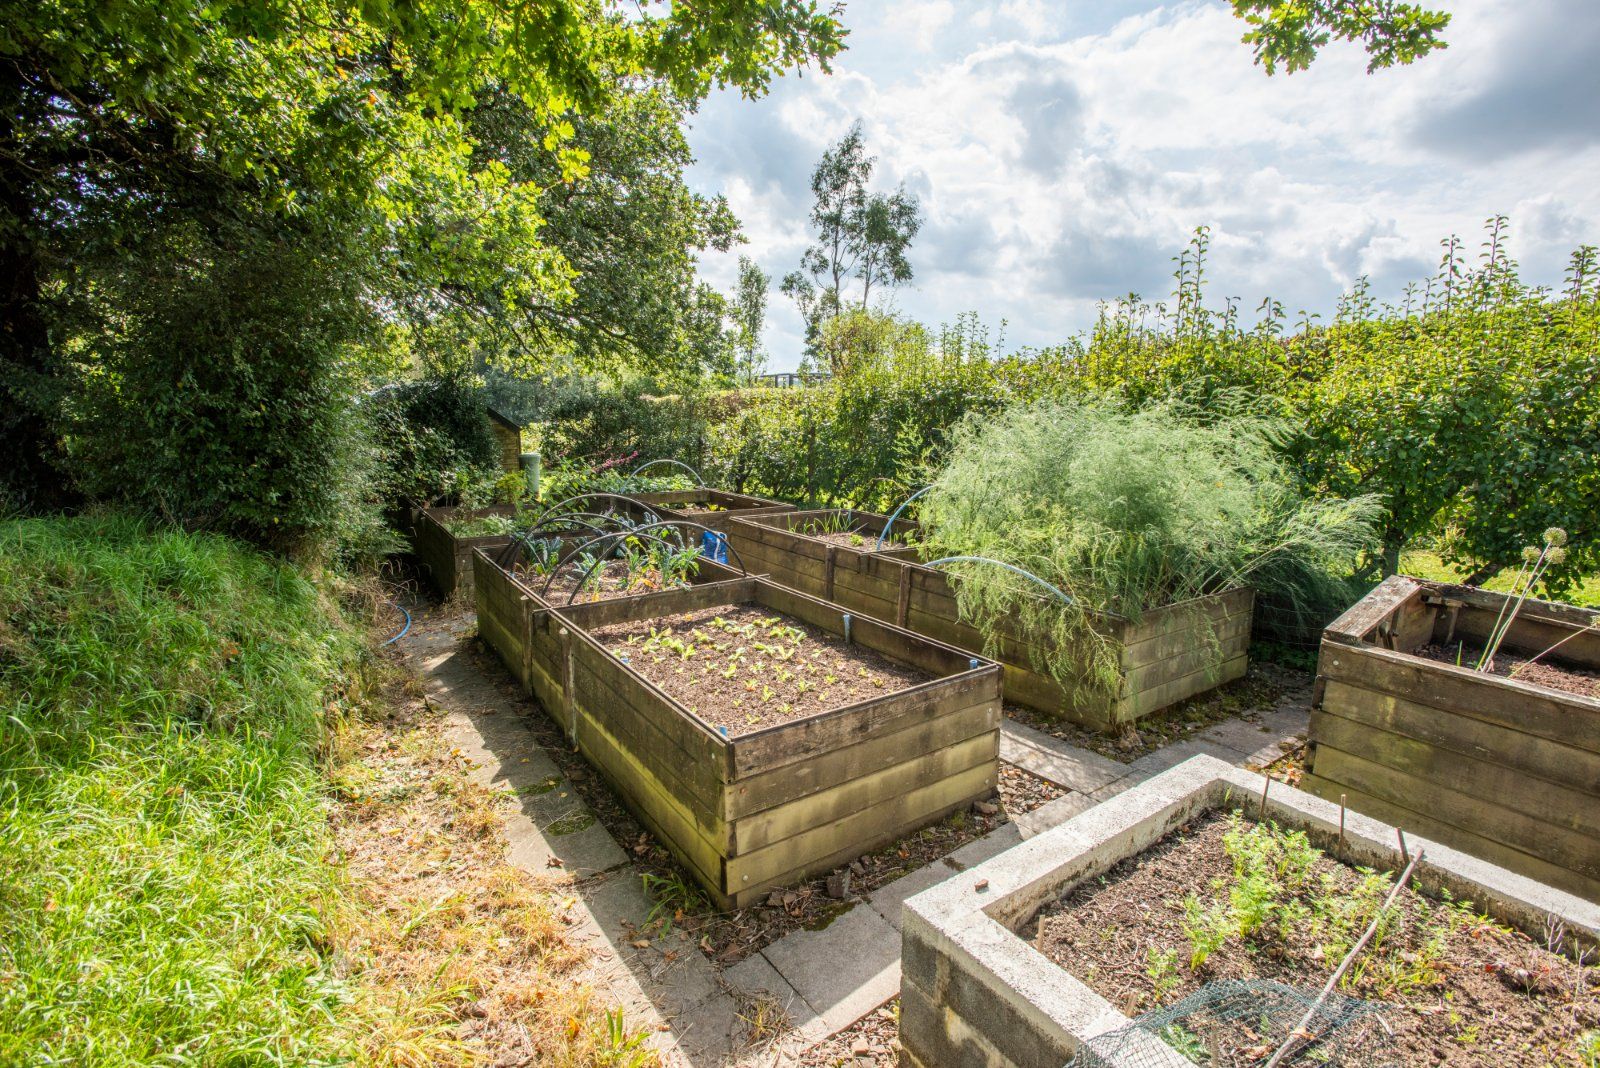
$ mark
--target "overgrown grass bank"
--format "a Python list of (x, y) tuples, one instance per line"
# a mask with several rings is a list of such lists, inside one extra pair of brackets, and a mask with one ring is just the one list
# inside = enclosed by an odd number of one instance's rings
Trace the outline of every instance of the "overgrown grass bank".
[(336, 883), (317, 757), (322, 721), (343, 702), (363, 656), (361, 641), (303, 576), (222, 538), (156, 529), (122, 517), (0, 522), (0, 976), (0, 1064), (318, 1064), (339, 1057), (338, 1008), (347, 997), (323, 950)]

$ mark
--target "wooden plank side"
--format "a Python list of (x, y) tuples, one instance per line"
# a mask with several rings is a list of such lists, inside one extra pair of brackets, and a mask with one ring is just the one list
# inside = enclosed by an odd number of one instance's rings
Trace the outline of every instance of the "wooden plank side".
[(724, 908), (732, 904), (724, 879), (724, 858), (716, 846), (701, 834), (696, 823), (676, 796), (660, 782), (616, 739), (592, 723), (583, 735), (584, 754), (616, 790), (620, 798), (634, 815), (668, 847)]
[[(1448, 824), (1411, 808), (1370, 795), (1348, 784), (1309, 773), (1300, 780), (1299, 787), (1335, 804), (1343, 800), (1352, 810), (1442, 843), (1538, 881), (1595, 902), (1600, 902), (1600, 880), (1587, 878), (1577, 873), (1501, 843)], [(1477, 908), (1486, 909), (1488, 902), (1472, 902)]]
[[(1600, 629), (1591, 629), (1561, 620), (1545, 619), (1520, 611), (1506, 632), (1500, 648), (1508, 653), (1521, 656), (1537, 656), (1560, 643), (1560, 648), (1549, 659), (1561, 661), (1589, 670), (1600, 668)], [(1481, 608), (1467, 608), (1458, 613), (1453, 640), (1480, 647), (1486, 642), (1495, 623), (1495, 613)], [(1402, 651), (1409, 651), (1417, 646), (1400, 645)]]
[(1531, 776), (1491, 760), (1487, 760), (1339, 716), (1324, 707), (1312, 711), (1309, 740), (1382, 764), (1405, 776), (1452, 788), (1469, 786), (1473, 793), (1503, 808), (1593, 839), (1596, 852), (1600, 856), (1600, 796)]
[(1248, 668), (1248, 654), (1241, 653), (1222, 663), (1215, 671), (1203, 669), (1146, 690), (1131, 693), (1118, 712), (1122, 722), (1153, 714), (1177, 702), (1243, 677)]
[(817, 865), (825, 863), (832, 865), (837, 856), (858, 856), (900, 836), (951, 809), (994, 792), (998, 772), (994, 764), (984, 763), (958, 774), (906, 792), (865, 810), (858, 811), (746, 855), (729, 858), (725, 867), (729, 888), (738, 901), (748, 901), (750, 894), (771, 886), (776, 877), (791, 877), (797, 872), (827, 870)]
[(1219, 674), (1223, 665), (1247, 652), (1250, 638), (1250, 629), (1247, 621), (1245, 626), (1224, 640), (1214, 640), (1199, 630), (1180, 632), (1189, 642), (1183, 649), (1159, 660), (1145, 663), (1126, 672), (1125, 679), (1128, 690), (1134, 693), (1148, 692), (1173, 681), (1186, 678), (1197, 673)]
[(726, 605), (744, 603), (754, 596), (757, 579), (741, 578), (710, 582), (630, 597), (581, 604), (557, 606), (552, 609), (572, 626), (584, 632), (619, 623), (641, 621)]
[[(1590, 626), (1600, 617), (1600, 609), (1588, 608), (1562, 603), (1530, 598), (1524, 601), (1517, 616), (1553, 621), (1579, 628)], [(1499, 612), (1509, 595), (1472, 586), (1415, 580), (1427, 588), (1430, 596), (1462, 601), (1465, 605), (1485, 611), (1492, 617)]]
[(994, 766), (998, 758), (998, 728), (930, 753), (910, 754), (893, 766), (839, 784), (831, 788), (743, 818), (732, 823), (733, 856), (742, 856), (856, 813), (887, 803), (906, 792), (957, 776), (980, 765)]
[(713, 734), (710, 728), (641, 676), (583, 635), (577, 634), (572, 642), (574, 669), (586, 670), (610, 692), (616, 704), (612, 709), (598, 708), (596, 713), (604, 718), (610, 711), (647, 720), (687, 755), (697, 772), (702, 771), (725, 783), (729, 777), (729, 741)]
[(449, 533), (431, 511), (424, 509), (418, 516), (415, 528), (414, 551), (419, 561), (427, 570), (432, 583), (442, 596), (447, 598), (454, 593), (456, 580), (454, 550)]
[(992, 668), (987, 671), (971, 672), (951, 679), (939, 680), (880, 698), (767, 728), (732, 740), (733, 779), (737, 780), (808, 758), (823, 752), (903, 730), (977, 704), (999, 703), (999, 671)]
[(857, 614), (853, 617), (852, 638), (854, 643), (902, 664), (913, 666), (937, 677), (943, 677), (981, 668), (990, 662), (980, 656), (929, 640), (925, 637), (873, 618)]
[(1600, 755), (1500, 724), (1419, 704), (1390, 694), (1332, 681), (1326, 686), (1320, 706), (1329, 713), (1354, 722), (1414, 739), (1420, 742), (1496, 763), (1527, 775), (1557, 783), (1591, 794), (1600, 807)]
[(481, 551), (474, 551), (475, 599), (480, 633), (526, 690), (529, 684), (527, 639), (531, 602), (519, 587)]
[(1387, 693), (1421, 705), (1437, 708), (1545, 737), (1557, 742), (1600, 753), (1600, 700), (1582, 697), (1366, 645), (1343, 645), (1325, 641), (1319, 659), (1318, 676), (1325, 686), (1336, 681)]
[(733, 897), (734, 907), (743, 908), (754, 904), (776, 887), (791, 885), (810, 877), (831, 871), (858, 857), (903, 838), (969, 807), (973, 802), (994, 795), (996, 784), (990, 783), (980, 787), (968, 796), (949, 799), (943, 807), (919, 813), (897, 826), (886, 828), (864, 843), (846, 844), (829, 855), (813, 858), (786, 872), (773, 876), (764, 884), (740, 890)]
[(1318, 742), (1313, 763), (1314, 774), (1380, 800), (1419, 812), (1426, 812), (1443, 824), (1530, 854), (1591, 879), (1600, 878), (1600, 841), (1504, 807), (1475, 793), (1469, 793), (1408, 774), (1356, 754), (1351, 754)]
[(574, 699), (579, 718), (578, 746), (583, 747), (585, 725), (602, 729), (629, 753), (629, 759), (640, 764), (673, 793), (693, 816), (705, 835), (725, 849), (722, 786), (704, 760), (683, 750), (676, 739), (662, 731), (654, 717), (641, 714), (579, 660), (575, 660), (573, 677)]
[(1407, 600), (1422, 596), (1425, 586), (1417, 580), (1397, 575), (1386, 579), (1365, 597), (1332, 622), (1324, 631), (1325, 638), (1343, 643), (1364, 641)]
[(1195, 616), (1192, 627), (1167, 632), (1134, 644), (1123, 646), (1122, 661), (1125, 670), (1132, 671), (1185, 653), (1204, 643), (1226, 646), (1242, 637), (1248, 643), (1253, 620), (1253, 613), (1231, 613), (1220, 618), (1208, 614)]
[(931, 752), (998, 728), (1002, 712), (991, 704), (981, 703), (887, 734), (882, 734), (853, 745), (836, 748), (775, 769), (736, 780), (726, 788), (724, 818), (734, 820), (876, 772), (906, 759), (908, 755)]
[(1241, 588), (1163, 606), (1144, 613), (1138, 623), (1109, 617), (1101, 623), (1099, 629), (1118, 638), (1125, 645), (1136, 645), (1168, 633), (1190, 629), (1198, 618), (1206, 618), (1216, 622), (1233, 616), (1253, 614), (1254, 589)]

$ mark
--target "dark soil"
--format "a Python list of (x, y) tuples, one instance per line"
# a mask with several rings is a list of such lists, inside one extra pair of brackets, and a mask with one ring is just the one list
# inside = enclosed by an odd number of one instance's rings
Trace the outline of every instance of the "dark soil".
[(1036, 729), (1119, 762), (1130, 763), (1217, 723), (1232, 719), (1259, 720), (1260, 714), (1292, 703), (1309, 704), (1313, 675), (1276, 664), (1252, 662), (1245, 677), (1180, 703), (1163, 712), (1139, 720), (1135, 726), (1118, 735), (1106, 735), (1019, 705), (1006, 704), (1005, 715)]
[(799, 528), (795, 533), (827, 543), (846, 547), (865, 552), (906, 548), (913, 544), (893, 537), (885, 539), (881, 547), (878, 544), (881, 528), (859, 527), (849, 531), (821, 533)]
[[(1492, 674), (1581, 696), (1600, 697), (1600, 673), (1544, 660), (1529, 664), (1529, 659), (1502, 653), (1495, 656)], [(1479, 647), (1457, 642), (1449, 645), (1431, 644), (1416, 650), (1416, 655), (1438, 662), (1471, 668), (1476, 665), (1483, 649)]]
[[(1600, 968), (1581, 966), (1523, 935), (1501, 928), (1461, 907), (1440, 905), (1407, 888), (1397, 902), (1399, 919), (1361, 955), (1342, 994), (1387, 1003), (1382, 1017), (1396, 1037), (1393, 1056), (1403, 1065), (1454, 1066), (1579, 1066), (1578, 1036), (1600, 1024)], [(1239, 883), (1223, 841), (1228, 819), (1214, 815), (1187, 827), (1073, 892), (1040, 917), (1037, 948), (1129, 1015), (1172, 1003), (1214, 980), (1270, 979), (1318, 991), (1347, 951), (1324, 952), (1317, 925), (1303, 920), (1279, 926), (1271, 921), (1249, 939), (1233, 934), (1196, 969), (1190, 967), (1191, 940), (1185, 935), (1185, 898), (1194, 893), (1202, 903), (1225, 902)], [(1355, 869), (1318, 854), (1304, 900), (1347, 902), (1364, 876)], [(1212, 1067), (1256, 1065), (1268, 1058), (1277, 1041), (1240, 1027), (1215, 1049)], [(1352, 945), (1373, 914), (1369, 908), (1350, 923)], [(1154, 963), (1161, 953), (1171, 954), (1165, 967)], [(1386, 888), (1367, 898), (1376, 906)]]
[[(665, 588), (659, 570), (631, 571), (627, 563), (621, 559), (607, 562), (592, 575), (584, 585), (582, 591), (572, 602), (578, 604), (591, 603), (654, 592)], [(563, 568), (555, 577), (546, 593), (545, 585), (549, 577), (547, 573), (527, 573), (519, 567), (516, 577), (549, 603), (558, 606), (567, 604), (583, 575), (583, 569), (572, 565)]]
[(650, 620), (616, 624), (594, 630), (594, 639), (701, 719), (732, 737), (889, 694), (935, 678), (929, 673), (894, 662), (870, 650), (756, 604), (731, 604)]

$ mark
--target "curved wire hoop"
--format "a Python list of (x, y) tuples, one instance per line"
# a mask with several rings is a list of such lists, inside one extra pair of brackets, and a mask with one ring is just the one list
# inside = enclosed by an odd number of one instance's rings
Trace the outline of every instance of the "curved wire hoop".
[[(546, 595), (557, 573), (577, 555), (602, 542), (610, 542), (597, 556), (599, 560), (604, 560), (622, 539), (632, 536), (650, 534), (653, 530), (666, 529), (693, 528), (715, 534), (722, 538), (738, 564), (738, 570), (745, 575), (749, 574), (738, 551), (726, 539), (726, 535), (704, 525), (687, 520), (675, 519), (659, 521), (625, 530), (604, 534), (569, 549), (552, 570), (541, 592), (541, 597)], [(687, 544), (680, 541), (679, 548), (688, 548)]]
[[(598, 556), (580, 576), (568, 598), (567, 605), (572, 605), (594, 573), (609, 561), (609, 554)], [(687, 548), (680, 543), (676, 545), (666, 539), (650, 533), (635, 535), (643, 541), (657, 543), (669, 550)], [(547, 592), (557, 572), (553, 570), (545, 585), (545, 592)]]
[(1026, 578), (1049, 592), (1065, 604), (1074, 604), (1076, 600), (1064, 591), (1031, 572), (1006, 562), (991, 558), (979, 556), (963, 556), (946, 557), (931, 561), (924, 565), (932, 568), (941, 564), (957, 562), (971, 562), (988, 564), (1000, 567)]
[[(529, 546), (538, 539), (537, 534), (546, 527), (560, 523), (570, 523), (594, 533), (608, 533), (627, 518), (617, 513), (597, 513), (574, 511), (554, 515), (546, 514), (522, 531), (513, 533), (507, 545), (496, 555), (495, 562), (502, 568), (511, 567), (518, 549)], [(558, 536), (562, 533), (578, 533), (578, 531), (552, 532), (549, 536)]]
[(890, 515), (874, 547), (874, 551), (882, 548), (897, 519), (911, 503), (933, 488), (932, 483), (908, 496)]
[(699, 488), (707, 488), (704, 479), (696, 470), (685, 463), (674, 459), (658, 459), (644, 463), (630, 472), (630, 477), (636, 476), (650, 467), (662, 464), (671, 465), (682, 469), (692, 475)]

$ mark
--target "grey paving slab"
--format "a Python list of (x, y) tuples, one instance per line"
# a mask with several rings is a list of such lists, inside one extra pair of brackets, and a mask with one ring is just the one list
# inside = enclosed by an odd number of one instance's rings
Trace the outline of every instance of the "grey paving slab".
[(1117, 795), (1137, 784), (1144, 776), (1129, 775), (1097, 790), (1092, 792), (1089, 796), (1091, 800), (1097, 803), (1101, 802)]
[(1006, 823), (981, 838), (971, 842), (943, 858), (943, 863), (958, 872), (981, 863), (1021, 842), (1020, 832), (1014, 823)]
[(1190, 738), (1147, 754), (1127, 766), (1129, 777), (1140, 781), (1153, 775), (1171, 768), (1195, 755), (1207, 755), (1231, 764), (1239, 763), (1241, 754), (1217, 743), (1198, 738)]
[(1000, 758), (1065, 788), (1087, 793), (1113, 782), (1127, 773), (1125, 766), (1093, 752), (1071, 744), (1010, 719), (1003, 721), (1000, 744)]
[(763, 954), (822, 1021), (827, 1035), (838, 1032), (899, 994), (900, 934), (874, 908), (860, 904), (820, 931), (796, 931), (763, 950)]
[(788, 1017), (790, 1033), (806, 1043), (828, 1037), (823, 1032), (824, 1025), (821, 1018), (777, 970), (764, 954), (757, 953), (724, 971), (722, 977), (732, 990), (736, 1002), (763, 996), (771, 996)]
[(1022, 840), (1026, 840), (1054, 827), (1097, 803), (1087, 795), (1073, 791), (1030, 812), (1021, 815), (1014, 821)]
[(956, 874), (957, 869), (941, 858), (900, 878), (874, 891), (867, 899), (867, 904), (895, 929), (899, 931), (901, 923), (901, 907), (907, 898)]
[(1248, 719), (1231, 719), (1209, 726), (1191, 737), (1196, 740), (1214, 743), (1234, 752), (1242, 757), (1251, 754), (1266, 744), (1276, 740), (1275, 729), (1262, 718)]

